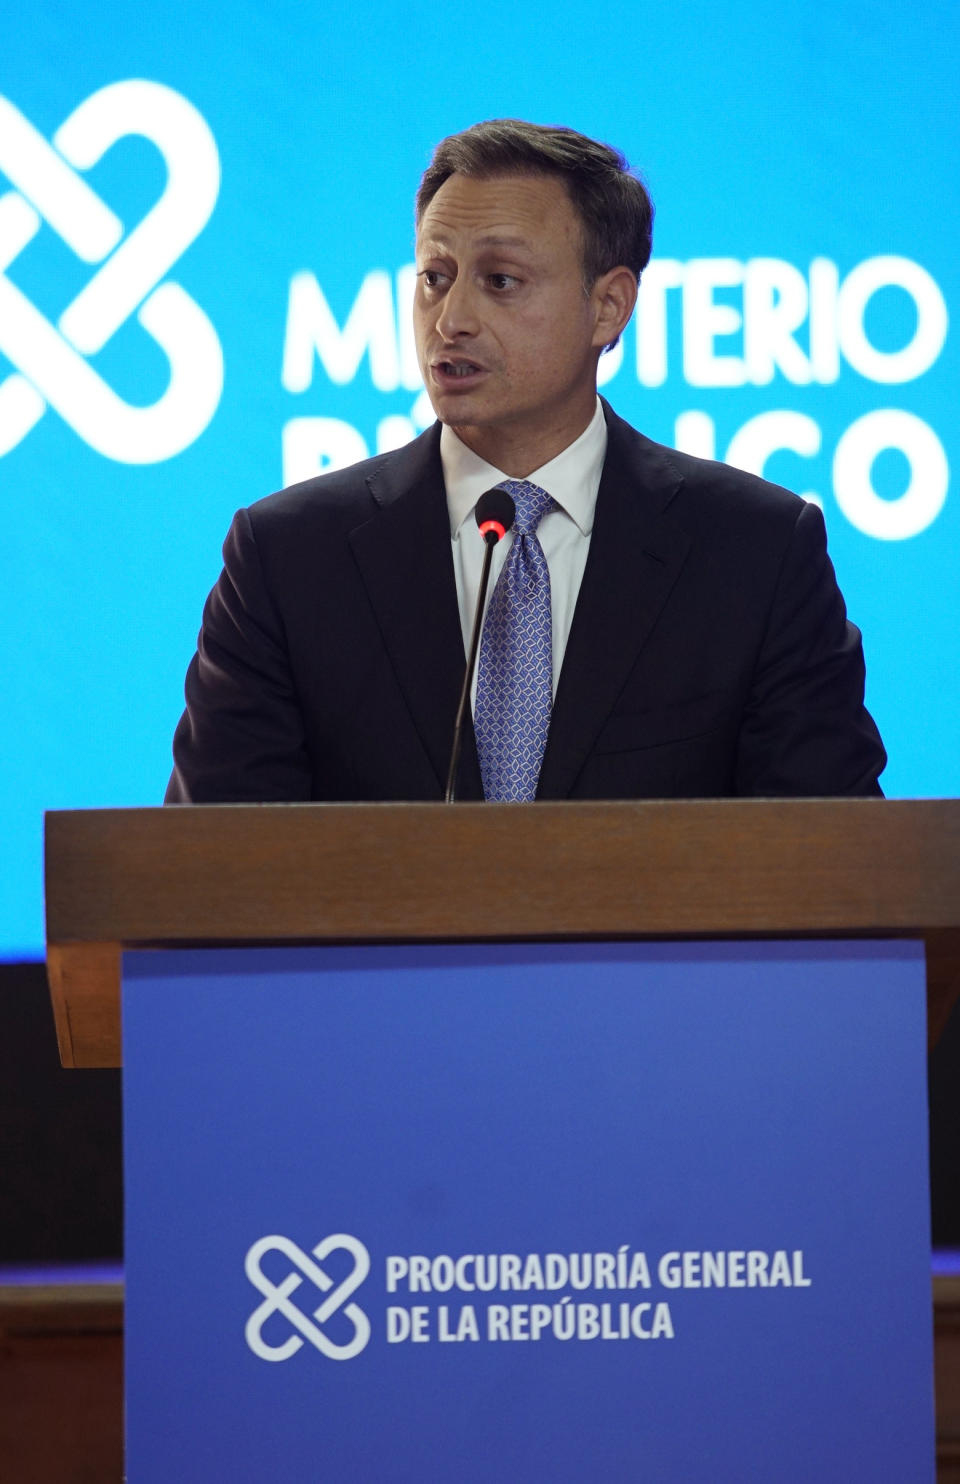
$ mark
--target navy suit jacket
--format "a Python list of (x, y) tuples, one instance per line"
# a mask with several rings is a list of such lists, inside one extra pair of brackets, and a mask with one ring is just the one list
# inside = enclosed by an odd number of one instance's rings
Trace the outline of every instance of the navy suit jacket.
[[(817, 508), (758, 478), (653, 444), (605, 406), (608, 442), (589, 554), (559, 681), (538, 791), (540, 799), (878, 794), (885, 754), (875, 726), (863, 705), (864, 670), (859, 632), (847, 621)], [(167, 802), (441, 799), (464, 660), (437, 425), (402, 449), (289, 488), (237, 514), (224, 546), (224, 570), (206, 604), (198, 648), (186, 681), (187, 708), (177, 729)], [(483, 798), (474, 738), (467, 731), (457, 796)]]

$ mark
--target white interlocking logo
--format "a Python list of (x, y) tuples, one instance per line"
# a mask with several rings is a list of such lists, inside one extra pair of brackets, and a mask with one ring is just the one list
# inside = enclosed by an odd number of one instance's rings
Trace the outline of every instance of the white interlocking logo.
[[(207, 427), (219, 403), (223, 382), (222, 351), (212, 323), (184, 289), (164, 276), (204, 228), (216, 202), (220, 181), (219, 155), (211, 131), (195, 107), (171, 88), (153, 81), (127, 80), (101, 88), (77, 107), (48, 142), (10, 101), (0, 96), (0, 170), (16, 188), (0, 195), (0, 351), (17, 370), (0, 382), (0, 457), (18, 445), (51, 406), (96, 452), (122, 463), (145, 464), (166, 460), (192, 443)], [(120, 138), (141, 135), (155, 145), (167, 168), (164, 194), (130, 231), (78, 172), (91, 169)], [(102, 265), (53, 325), (6, 275), (6, 271), (45, 223), (54, 230), (83, 262)], [(161, 398), (146, 407), (126, 402), (107, 384), (88, 362), (134, 313), (139, 324), (160, 347), (169, 362), (169, 382)]]
[[(329, 1359), (344, 1360), (352, 1358), (364, 1349), (370, 1338), (370, 1322), (357, 1304), (347, 1301), (368, 1275), (370, 1266), (369, 1254), (363, 1244), (352, 1236), (340, 1233), (326, 1237), (312, 1249), (312, 1257), (289, 1239), (280, 1235), (265, 1236), (253, 1244), (246, 1255), (245, 1271), (249, 1281), (266, 1297), (246, 1322), (245, 1335), (248, 1346), (261, 1359), (278, 1362), (288, 1359), (300, 1349), (305, 1339)], [(354, 1267), (348, 1276), (336, 1285), (320, 1265), (336, 1249), (345, 1249), (354, 1260)], [(287, 1257), (295, 1269), (277, 1285), (261, 1269), (261, 1259), (269, 1251), (279, 1251)], [(290, 1301), (290, 1296), (302, 1283), (306, 1277), (327, 1297), (307, 1314)], [(281, 1344), (273, 1345), (264, 1340), (262, 1331), (267, 1319), (279, 1312), (298, 1333), (292, 1334)], [(347, 1343), (334, 1343), (324, 1332), (322, 1327), (340, 1308), (353, 1327), (353, 1337)]]

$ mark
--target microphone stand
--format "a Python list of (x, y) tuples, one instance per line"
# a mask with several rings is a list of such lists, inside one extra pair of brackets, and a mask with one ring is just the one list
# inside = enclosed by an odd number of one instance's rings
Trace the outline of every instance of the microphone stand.
[(453, 743), (446, 784), (445, 803), (455, 803), (455, 784), (462, 743), (462, 727), (468, 704), (479, 645), (482, 621), (491, 566), (493, 549), (501, 538), (501, 532), (489, 527), (484, 533), (485, 546), (478, 597), (466, 670), (455, 719)]

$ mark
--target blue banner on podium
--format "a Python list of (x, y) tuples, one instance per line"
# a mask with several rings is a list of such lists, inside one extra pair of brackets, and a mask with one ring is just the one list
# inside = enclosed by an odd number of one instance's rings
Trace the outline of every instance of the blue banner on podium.
[(385, 1484), (580, 1484), (870, 1480), (914, 1484), (934, 1480), (922, 946), (903, 943), (485, 945), (128, 953), (124, 962), (128, 1476), (132, 1484), (345, 1480)]

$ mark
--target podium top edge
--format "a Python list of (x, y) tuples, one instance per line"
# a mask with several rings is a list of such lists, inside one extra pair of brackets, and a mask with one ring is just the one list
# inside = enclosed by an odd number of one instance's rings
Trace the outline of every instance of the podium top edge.
[(674, 799), (582, 800), (538, 800), (530, 804), (490, 803), (483, 801), (457, 801), (452, 805), (440, 800), (320, 801), (289, 801), (225, 802), (193, 804), (152, 804), (45, 809), (45, 820), (82, 816), (127, 816), (191, 814), (198, 811), (224, 813), (280, 812), (327, 813), (363, 812), (409, 814), (414, 812), (530, 815), (556, 811), (560, 813), (659, 813), (716, 810), (760, 813), (771, 810), (797, 812), (824, 808), (888, 813), (946, 807), (960, 814), (960, 796), (947, 795), (887, 798), (814, 795), (799, 798), (778, 796)]

